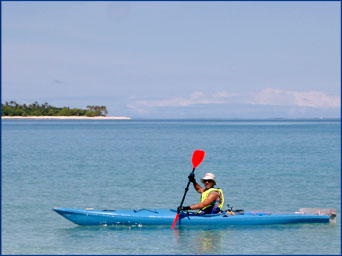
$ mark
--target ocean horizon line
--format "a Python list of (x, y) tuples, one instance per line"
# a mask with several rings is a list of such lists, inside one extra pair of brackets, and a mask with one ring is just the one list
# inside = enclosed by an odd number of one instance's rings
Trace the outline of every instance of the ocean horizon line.
[(125, 120), (140, 121), (138, 120), (145, 121), (229, 121), (236, 122), (247, 121), (245, 122), (251, 121), (255, 121), (282, 122), (280, 121), (288, 122), (316, 121), (324, 122), (325, 121), (335, 121), (333, 122), (341, 121), (340, 117), (318, 117), (296, 118), (286, 118), (282, 117), (274, 118), (224, 118), (226, 117), (219, 118), (215, 117), (211, 118), (206, 117), (202, 118), (169, 118), (165, 117), (143, 118), (140, 117), (134, 118), (122, 116), (98, 116), (94, 117), (80, 116), (24, 116), (26, 117), (20, 116), (1, 116), (2, 120), (59, 120)]
[(111, 116), (105, 117), (107, 116), (97, 116), (93, 117), (83, 116), (1, 116), (1, 119), (36, 119), (40, 120), (51, 119), (57, 120), (55, 119), (62, 120), (127, 120), (131, 119), (130, 117), (116, 116)]

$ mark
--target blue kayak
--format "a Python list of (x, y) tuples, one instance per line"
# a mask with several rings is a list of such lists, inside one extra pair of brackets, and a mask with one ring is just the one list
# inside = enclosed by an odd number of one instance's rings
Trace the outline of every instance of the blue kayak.
[[(321, 223), (335, 221), (336, 213), (335, 209), (324, 209), (302, 208), (298, 212), (288, 213), (277, 213), (245, 211), (240, 210), (236, 211), (223, 212), (218, 214), (199, 214), (191, 212), (181, 212), (177, 225), (211, 225), (215, 226), (230, 225), (258, 225), (279, 224), (302, 223)], [(53, 210), (75, 224), (82, 225), (136, 225), (140, 226), (147, 225), (172, 225), (176, 215), (177, 211), (172, 209), (149, 209), (127, 210), (107, 210), (81, 209), (59, 208), (53, 208)]]

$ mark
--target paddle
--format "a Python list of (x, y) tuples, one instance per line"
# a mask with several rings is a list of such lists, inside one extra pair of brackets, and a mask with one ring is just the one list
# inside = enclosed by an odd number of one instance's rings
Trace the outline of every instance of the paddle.
[[(204, 158), (205, 152), (201, 150), (195, 150), (193, 154), (192, 159), (193, 169), (190, 175), (194, 173), (196, 167), (202, 162)], [(173, 223), (172, 228), (175, 228), (175, 226), (179, 218), (179, 216), (180, 210), (179, 210), (182, 206), (185, 199), (185, 197), (189, 188), (190, 182), (190, 180), (189, 180), (185, 189), (185, 191), (182, 200), (178, 209), (177, 212), (176, 216)]]

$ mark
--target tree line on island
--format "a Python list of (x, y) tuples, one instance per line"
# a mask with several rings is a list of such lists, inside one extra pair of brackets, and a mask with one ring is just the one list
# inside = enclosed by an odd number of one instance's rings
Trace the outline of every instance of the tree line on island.
[(72, 108), (66, 107), (61, 108), (52, 106), (47, 103), (41, 104), (41, 105), (37, 102), (27, 105), (25, 104), (21, 105), (13, 101), (5, 102), (5, 104), (1, 104), (1, 112), (2, 116), (85, 116), (89, 117), (102, 116), (106, 116), (107, 112), (106, 106), (92, 106), (90, 105), (86, 106), (87, 109)]

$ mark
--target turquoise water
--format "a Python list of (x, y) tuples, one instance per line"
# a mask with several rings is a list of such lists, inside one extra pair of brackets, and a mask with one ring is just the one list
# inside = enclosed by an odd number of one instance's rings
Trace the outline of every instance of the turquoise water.
[[(2, 254), (341, 254), (341, 127), (339, 121), (256, 121), (202, 120), (131, 120), (119, 121), (55, 120), (4, 120), (2, 127)], [(176, 208), (180, 202), (187, 182), (187, 176), (192, 171), (191, 158), (194, 149), (203, 149), (207, 154), (195, 173), (197, 180), (207, 172), (215, 172), (218, 187), (224, 189), (226, 202), (238, 209), (283, 212), (297, 211), (300, 207), (325, 208), (336, 208), (338, 216), (336, 223), (324, 224), (302, 224), (235, 227), (187, 227), (175, 231), (168, 227), (79, 227), (50, 210), (55, 207), (110, 209)], [(199, 201), (199, 195), (191, 188), (188, 193), (184, 205), (194, 204)]]

